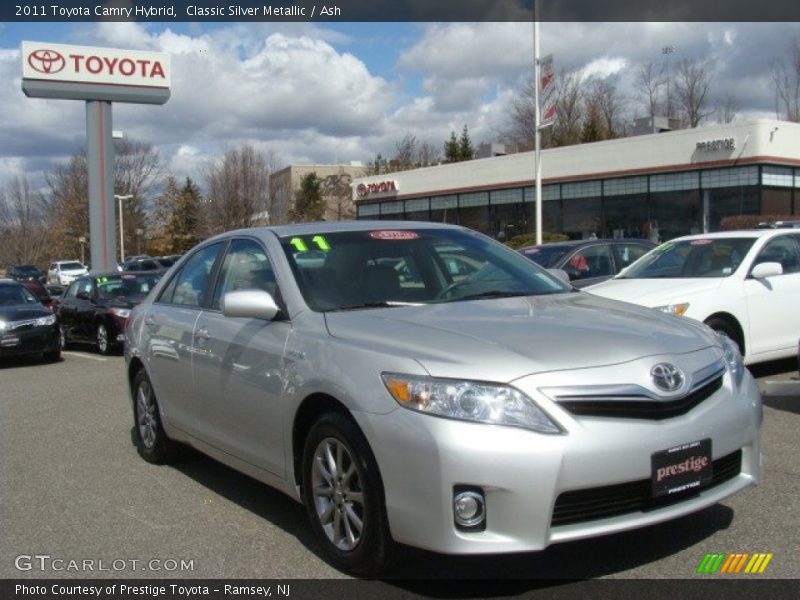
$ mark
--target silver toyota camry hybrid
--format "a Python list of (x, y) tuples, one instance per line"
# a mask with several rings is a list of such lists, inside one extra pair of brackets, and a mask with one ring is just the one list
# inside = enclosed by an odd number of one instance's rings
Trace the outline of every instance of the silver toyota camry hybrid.
[(312, 528), (331, 563), (345, 571), (373, 577), (384, 569), (396, 542), (454, 555), (540, 550), (553, 543), (618, 532), (668, 520), (707, 507), (759, 481), (761, 474), (760, 431), (761, 397), (734, 344), (698, 322), (579, 292), (521, 255), (469, 229), (431, 223), (358, 221), (237, 230), (209, 239), (189, 252), (132, 313), (126, 333), (126, 357), (138, 453), (153, 464), (167, 461), (180, 441), (305, 503)]

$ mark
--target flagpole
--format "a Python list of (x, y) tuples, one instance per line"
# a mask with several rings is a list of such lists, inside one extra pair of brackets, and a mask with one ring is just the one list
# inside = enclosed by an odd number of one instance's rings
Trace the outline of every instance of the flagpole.
[(540, 81), (539, 30), (539, 4), (540, 0), (534, 0), (534, 21), (533, 25), (534, 45), (534, 102), (535, 124), (535, 201), (536, 245), (542, 244), (542, 210), (541, 187), (541, 151), (540, 124), (541, 120), (539, 95)]

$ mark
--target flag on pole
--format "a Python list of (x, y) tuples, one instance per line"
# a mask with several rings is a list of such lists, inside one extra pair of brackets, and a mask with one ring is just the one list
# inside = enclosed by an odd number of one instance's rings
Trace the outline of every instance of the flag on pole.
[(553, 65), (553, 55), (550, 54), (540, 60), (539, 67), (539, 77), (540, 119), (540, 129), (550, 126), (554, 123), (557, 115), (557, 96), (555, 90), (555, 75)]

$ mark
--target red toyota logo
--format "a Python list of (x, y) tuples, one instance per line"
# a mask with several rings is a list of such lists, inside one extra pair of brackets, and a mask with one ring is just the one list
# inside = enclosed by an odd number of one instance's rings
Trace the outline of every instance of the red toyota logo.
[(48, 74), (52, 74), (57, 73), (64, 69), (66, 63), (64, 57), (59, 53), (55, 51), (47, 49), (39, 49), (30, 53), (28, 57), (28, 63), (32, 69), (41, 73)]
[(357, 195), (362, 196), (366, 195), (368, 193), (367, 186), (363, 183), (358, 185), (356, 189), (357, 193)]

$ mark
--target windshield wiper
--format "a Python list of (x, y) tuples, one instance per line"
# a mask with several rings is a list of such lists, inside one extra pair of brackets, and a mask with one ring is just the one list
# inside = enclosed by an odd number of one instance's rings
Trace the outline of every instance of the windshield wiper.
[(502, 298), (535, 295), (534, 292), (511, 291), (491, 290), (468, 295), (454, 299), (453, 301), (460, 301), (487, 298)]
[(367, 302), (340, 306), (333, 310), (340, 311), (355, 310), (369, 308), (402, 307), (403, 306), (422, 306), (424, 303), (394, 301), (376, 301), (374, 302)]

